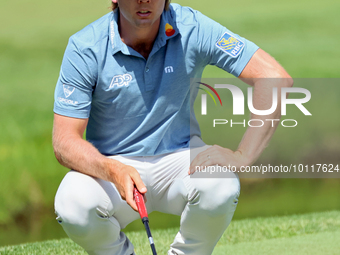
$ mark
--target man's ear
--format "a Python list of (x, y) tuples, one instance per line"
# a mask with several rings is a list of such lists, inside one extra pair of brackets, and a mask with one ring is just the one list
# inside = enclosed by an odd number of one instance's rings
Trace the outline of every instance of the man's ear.
[(116, 0), (112, 0), (113, 3), (117, 4), (118, 1)]

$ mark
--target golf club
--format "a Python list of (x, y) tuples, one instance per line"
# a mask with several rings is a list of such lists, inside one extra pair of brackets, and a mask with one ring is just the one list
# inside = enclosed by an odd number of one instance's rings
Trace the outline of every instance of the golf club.
[(149, 225), (149, 221), (147, 212), (143, 196), (137, 189), (135, 186), (134, 191), (134, 199), (137, 205), (138, 210), (142, 221), (145, 227), (148, 237), (151, 248), (153, 255), (157, 255), (157, 254), (154, 243), (151, 233)]

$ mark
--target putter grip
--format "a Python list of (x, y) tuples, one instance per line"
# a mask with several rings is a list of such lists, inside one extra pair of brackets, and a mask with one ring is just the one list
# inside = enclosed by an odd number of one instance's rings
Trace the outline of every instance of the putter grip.
[(138, 188), (134, 188), (134, 198), (137, 205), (138, 210), (141, 218), (143, 222), (143, 218), (148, 218), (148, 216), (144, 200), (143, 195), (136, 189)]

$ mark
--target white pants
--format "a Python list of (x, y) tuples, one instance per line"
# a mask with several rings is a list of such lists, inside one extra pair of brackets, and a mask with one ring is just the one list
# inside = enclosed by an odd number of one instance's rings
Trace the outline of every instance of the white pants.
[[(178, 254), (207, 255), (211, 254), (216, 244), (230, 223), (237, 205), (240, 188), (240, 184), (236, 175), (232, 173), (232, 178), (194, 178), (196, 173), (192, 176), (188, 175), (190, 160), (190, 149), (184, 149), (173, 153), (159, 156), (141, 157), (133, 157), (113, 156), (112, 158), (136, 168), (148, 190), (146, 194), (147, 201), (146, 205), (148, 212), (157, 211), (181, 216), (180, 229), (168, 251), (169, 255)], [(65, 176), (57, 192), (55, 199), (55, 208), (58, 221), (62, 226), (69, 237), (85, 249), (89, 254), (112, 255), (128, 255), (135, 254), (133, 246), (121, 229), (125, 228), (129, 223), (139, 218), (139, 214), (132, 209), (120, 196), (113, 183), (85, 175), (75, 171), (70, 171)], [(194, 149), (194, 155), (208, 148), (208, 145)], [(191, 157), (193, 160), (193, 152), (191, 148)]]

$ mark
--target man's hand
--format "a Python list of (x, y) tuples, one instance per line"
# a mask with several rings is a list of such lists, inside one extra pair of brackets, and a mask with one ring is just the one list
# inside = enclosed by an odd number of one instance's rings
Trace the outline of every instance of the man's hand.
[(193, 174), (196, 170), (196, 166), (205, 167), (215, 165), (226, 166), (227, 168), (230, 164), (230, 167), (234, 166), (238, 169), (243, 166), (248, 164), (247, 160), (240, 150), (235, 151), (215, 145), (198, 154), (191, 163), (190, 168), (188, 174)]
[(139, 174), (135, 168), (131, 166), (122, 164), (117, 168), (117, 164), (114, 165), (116, 165), (112, 175), (112, 182), (114, 183), (122, 198), (124, 200), (136, 211), (138, 211), (137, 206), (134, 200), (133, 193), (134, 187), (136, 186), (140, 193), (144, 194), (148, 191), (147, 190)]

